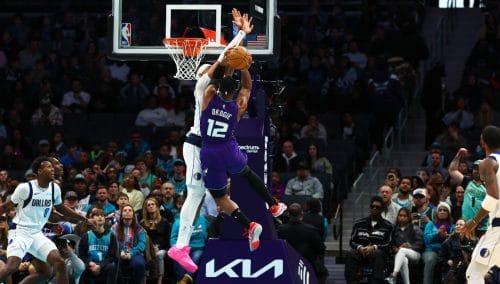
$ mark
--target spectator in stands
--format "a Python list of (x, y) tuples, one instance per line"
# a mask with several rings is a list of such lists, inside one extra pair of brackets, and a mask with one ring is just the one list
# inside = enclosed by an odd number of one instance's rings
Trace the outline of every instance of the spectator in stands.
[[(75, 235), (64, 235), (55, 240), (56, 246), (58, 249), (65, 262), (69, 278), (71, 283), (76, 284), (80, 283), (80, 279), (85, 269), (85, 264), (80, 257), (76, 253), (76, 243), (73, 239), (72, 241), (70, 236), (76, 237), (74, 238), (79, 239), (79, 237)], [(47, 283), (56, 284), (55, 279), (53, 279)]]
[[(481, 208), (481, 204), (486, 196), (486, 186), (480, 177), (479, 166), (481, 160), (477, 160), (473, 163), (472, 170), (472, 175), (469, 177), (463, 176), (457, 169), (457, 161), (463, 158), (467, 155), (467, 149), (461, 148), (457, 153), (449, 168), (450, 172), (450, 176), (455, 184), (461, 185), (465, 190), (462, 207), (462, 217), (466, 222), (473, 219)], [(476, 227), (476, 235), (479, 237), (485, 233), (488, 227), (488, 218), (484, 218)]]
[[(14, 153), (14, 157), (16, 161), (27, 160), (29, 160), (33, 158), (32, 146), (25, 134), (25, 132), (20, 129), (14, 129), (12, 132), (10, 141), (10, 145), (12, 146)], [(45, 148), (44, 151), (46, 150)]]
[(57, 107), (52, 104), (50, 98), (47, 97), (40, 100), (40, 108), (36, 109), (31, 118), (31, 126), (63, 126), (63, 118), (61, 110)]
[(380, 196), (381, 196), (384, 203), (384, 209), (381, 213), (381, 216), (390, 222), (394, 225), (396, 224), (399, 210), (401, 207), (396, 203), (392, 201), (393, 191), (391, 187), (384, 185), (380, 187), (379, 187), (378, 191)]
[(168, 241), (171, 231), (170, 225), (166, 219), (161, 216), (160, 211), (160, 205), (155, 197), (150, 197), (145, 200), (142, 211), (142, 219), (140, 223), (149, 237), (151, 245), (153, 245), (154, 249), (158, 274), (157, 283), (161, 284), (165, 273), (165, 268), (164, 260), (167, 250), (171, 247)]
[(462, 219), (462, 210), (464, 199), (464, 195), (465, 191), (463, 187), (459, 185), (457, 185), (455, 190), (455, 194), (454, 198), (451, 199), (451, 214), (453, 219), (455, 220)]
[(443, 190), (444, 186), (444, 179), (442, 175), (440, 173), (436, 172), (436, 173), (432, 174), (429, 181), (426, 186), (427, 192), (428, 194), (429, 206), (436, 208), (440, 202), (441, 191)]
[(81, 215), (84, 216), (86, 215), (86, 212), (82, 211), (83, 210), (78, 209), (78, 194), (74, 191), (67, 191), (64, 196), (64, 202), (63, 200), (64, 205), (65, 205)]
[(392, 172), (388, 172), (385, 179), (384, 184), (385, 185), (391, 188), (393, 192), (397, 192), (398, 190), (400, 178), (397, 173)]
[(153, 95), (149, 95), (149, 96), (145, 98), (145, 108), (139, 112), (135, 121), (135, 126), (144, 126), (161, 127), (165, 127), (170, 122), (167, 111), (159, 106), (158, 100), (157, 96)]
[(399, 112), (405, 104), (401, 83), (395, 75), (390, 73), (387, 63), (383, 58), (377, 59), (376, 69), (373, 75), (368, 81), (368, 97), (370, 102), (370, 106), (373, 113), (373, 126), (372, 133), (375, 144), (380, 151), (383, 146), (384, 131), (385, 127), (389, 128), (395, 125)]
[(73, 166), (77, 164), (80, 160), (80, 150), (78, 149), (78, 145), (74, 142), (71, 141), (67, 143), (67, 151), (66, 155), (65, 155), (60, 158), (60, 162), (64, 165), (64, 169), (69, 169), (70, 166)]
[[(194, 263), (199, 263), (206, 245), (207, 236), (209, 225), (210, 225), (208, 220), (205, 216), (200, 214), (196, 220), (193, 229), (191, 237), (189, 242), (190, 252), (190, 256)], [(186, 284), (193, 283), (194, 275), (193, 273), (190, 273), (185, 270), (176, 262), (174, 262), (174, 267), (176, 278), (180, 284)], [(177, 243), (180, 221), (180, 216), (178, 213), (172, 226), (172, 229), (170, 237), (170, 245), (173, 246)], [(179, 196), (176, 200), (177, 208), (179, 213), (183, 205), (185, 199), (184, 196)]]
[(169, 176), (172, 174), (173, 170), (173, 164), (174, 160), (170, 154), (171, 149), (169, 144), (165, 143), (163, 143), (159, 148), (159, 150), (156, 159), (156, 164), (161, 172)]
[(500, 29), (497, 18), (495, 17), (494, 13), (490, 12), (486, 12), (484, 15), (484, 24), (481, 28), (478, 33), (478, 40), (487, 40), (493, 42), (498, 39), (500, 39)]
[(311, 176), (310, 170), (310, 166), (303, 160), (298, 166), (296, 173), (296, 177), (293, 178), (288, 181), (286, 186), (285, 193), (287, 195), (305, 195), (313, 197), (322, 200), (324, 194), (322, 185), (318, 178)]
[(424, 185), (426, 185), (430, 177), (428, 170), (425, 168), (419, 168), (416, 173), (417, 177), (419, 177), (421, 181), (422, 181)]
[(307, 119), (307, 124), (301, 128), (300, 137), (302, 139), (306, 138), (321, 139), (326, 143), (328, 136), (326, 129), (323, 124), (319, 123), (319, 118), (314, 114), (310, 114)]
[(150, 150), (150, 146), (142, 137), (142, 133), (138, 130), (133, 130), (131, 133), (130, 137), (130, 141), (125, 144), (123, 150), (126, 154), (128, 159), (132, 161), (133, 161), (138, 157), (140, 157), (144, 155), (146, 151)]
[(311, 173), (326, 174), (333, 175), (333, 168), (330, 162), (326, 157), (322, 156), (318, 153), (318, 148), (316, 144), (312, 143), (308, 145), (308, 150), (305, 157), (306, 161), (311, 165)]
[(71, 90), (65, 93), (62, 100), (61, 104), (63, 111), (77, 113), (81, 113), (86, 111), (91, 98), (90, 94), (82, 90), (82, 84), (80, 78), (73, 78), (71, 85)]
[(288, 140), (283, 142), (282, 149), (282, 154), (277, 156), (274, 161), (273, 167), (275, 171), (282, 172), (292, 172), (297, 170), (297, 167), (300, 161), (300, 157), (298, 155), (294, 150), (294, 145), (292, 141)]
[(454, 155), (460, 148), (466, 148), (467, 146), (466, 140), (460, 133), (460, 129), (457, 123), (453, 122), (448, 125), (446, 132), (442, 134), (436, 138), (436, 142), (439, 142), (442, 146), (442, 152), (445, 156), (445, 159), (450, 160)]
[(315, 227), (323, 241), (327, 241), (326, 240), (328, 233), (328, 222), (326, 218), (321, 215), (322, 211), (321, 200), (314, 198), (309, 198), (304, 205), (304, 209), (303, 220), (304, 223), (309, 224)]
[(83, 235), (79, 243), (78, 254), (83, 261), (86, 268), (82, 277), (83, 281), (86, 283), (95, 283), (90, 279), (101, 280), (105, 280), (105, 283), (116, 283), (118, 259), (118, 245), (115, 233), (110, 230), (105, 228), (105, 218), (103, 210), (96, 207), (89, 212), (89, 219), (93, 220), (95, 224), (91, 229)]
[(79, 210), (83, 210), (90, 202), (90, 194), (88, 188), (87, 182), (85, 178), (82, 174), (77, 174), (74, 179), (73, 190), (77, 193), (78, 197), (78, 202), (77, 209)]
[(20, 61), (21, 65), (24, 70), (28, 70), (32, 69), (35, 65), (37, 61), (41, 60), (43, 55), (40, 53), (39, 46), (40, 42), (38, 38), (32, 37), (29, 44), (23, 49), (19, 52), (18, 57)]
[(124, 85), (120, 91), (120, 97), (119, 101), (121, 108), (130, 111), (137, 111), (143, 104), (144, 99), (150, 94), (148, 87), (142, 82), (141, 75), (135, 71), (131, 71), (128, 76), (129, 78), (128, 82)]
[(469, 239), (461, 236), (460, 234), (466, 222), (462, 219), (458, 219), (455, 225), (455, 229), (453, 232), (442, 244), (439, 257), (439, 266), (443, 268), (442, 272), (446, 275), (445, 279), (446, 283), (466, 283), (465, 273), (471, 258), (472, 252), (477, 242), (477, 239)]
[(314, 269), (319, 282), (320, 283), (325, 283), (326, 278), (329, 274), (324, 265), (324, 260), (325, 246), (322, 241), (320, 234), (315, 227), (304, 221), (304, 214), (301, 207), (298, 203), (293, 203), (288, 208), (289, 222), (279, 226), (277, 231), (279, 238), (286, 240), (299, 254), (310, 262)]
[[(67, 152), (67, 148), (63, 140), (63, 136), (62, 131), (55, 131), (52, 137), (51, 143), (52, 149), (51, 151), (55, 153), (59, 158), (64, 156)], [(59, 160), (57, 158), (57, 162), (60, 164)], [(62, 168), (62, 163), (61, 165), (61, 170)]]
[(468, 130), (473, 126), (474, 122), (474, 115), (466, 109), (466, 103), (464, 98), (458, 97), (456, 104), (456, 109), (445, 114), (442, 120), (446, 126), (450, 125), (452, 122), (456, 123), (461, 130)]
[(139, 182), (141, 189), (146, 188), (148, 189), (148, 192), (143, 192), (145, 196), (149, 195), (149, 192), (154, 189), (154, 185), (155, 181), (158, 177), (154, 173), (155, 168), (154, 159), (153, 155), (151, 151), (146, 151), (144, 156), (136, 159), (135, 164), (136, 169), (140, 170)]
[(424, 269), (424, 277), (423, 284), (430, 284), (434, 283), (435, 276), (440, 274), (439, 266), (437, 268), (438, 257), (441, 249), (441, 245), (448, 237), (454, 228), (453, 221), (451, 218), (451, 208), (447, 203), (441, 202), (437, 207), (437, 211), (434, 222), (427, 222), (424, 232), (425, 252), (423, 253)]
[(345, 262), (345, 277), (348, 283), (358, 283), (359, 279), (360, 271), (366, 262), (369, 262), (370, 266), (373, 270), (372, 281), (377, 281), (374, 283), (383, 283), (385, 277), (384, 272), (387, 265), (387, 259), (391, 243), (391, 236), (393, 228), (392, 224), (381, 216), (381, 212), (385, 209), (383, 199), (378, 196), (371, 197), (370, 208), (370, 216), (357, 220), (353, 227), (350, 242), (350, 246), (352, 250), (348, 252)]
[(500, 114), (491, 107), (491, 105), (486, 102), (482, 102), (478, 111), (475, 115), (475, 119), (474, 126), (477, 128), (482, 130), (485, 127), (489, 125), (499, 125), (500, 123)]
[(412, 213), (412, 217), (413, 223), (417, 224), (423, 232), (426, 225), (433, 217), (434, 213), (433, 209), (428, 206), (428, 197), (427, 199), (428, 194), (426, 188), (418, 188), (413, 191), (413, 201), (416, 206), (413, 206), (411, 211)]
[(121, 83), (119, 80), (113, 78), (111, 74), (111, 70), (105, 66), (101, 68), (100, 75), (99, 79), (98, 79), (96, 92), (94, 96), (92, 96), (90, 103), (90, 110), (93, 112), (114, 112), (118, 109), (117, 100), (119, 96), (119, 92)]
[(132, 283), (142, 283), (145, 273), (145, 260), (144, 256), (146, 247), (146, 232), (137, 222), (134, 213), (134, 208), (130, 205), (125, 205), (121, 210), (119, 222), (113, 226), (113, 231), (117, 237), (119, 246), (120, 256), (119, 264), (118, 283), (124, 283), (122, 279), (125, 273), (130, 273)]
[(426, 167), (427, 171), (432, 174), (438, 172), (439, 174), (440, 172), (443, 177), (447, 177), (448, 175), (448, 170), (443, 166), (444, 162), (442, 159), (444, 156), (441, 155), (440, 151), (435, 151), (435, 150), (431, 152), (431, 160), (430, 164)]
[(144, 200), (144, 196), (143, 193), (139, 190), (140, 186), (139, 185), (138, 180), (134, 175), (130, 174), (126, 174), (123, 180), (121, 185), (122, 189), (121, 192), (126, 193), (129, 199), (129, 203), (135, 211), (141, 211)]
[(365, 68), (367, 64), (367, 58), (366, 54), (360, 51), (359, 46), (359, 42), (356, 40), (352, 40), (349, 44), (349, 50), (350, 51), (345, 54), (350, 60), (355, 68), (361, 70), (365, 69)]
[(438, 166), (443, 167), (445, 166), (445, 162), (449, 162), (450, 161), (445, 161), (445, 158), (443, 154), (442, 156), (441, 149), (442, 147), (440, 143), (436, 142), (433, 142), (429, 147), (429, 153), (424, 159), (421, 165), (423, 167), (427, 167), (432, 164), (432, 155), (433, 153), (437, 153), (441, 154), (441, 164)]
[(169, 178), (169, 182), (174, 185), (175, 189), (175, 194), (179, 195), (181, 194), (187, 189), (186, 185), (186, 181), (185, 172), (186, 168), (185, 162), (181, 159), (176, 159), (173, 164), (173, 173), (171, 177)]
[[(7, 216), (0, 216), (0, 247), (1, 245), (0, 252), (0, 268), (1, 268), (6, 265), (7, 259), (7, 250), (9, 229), (9, 225), (7, 221)], [(12, 283), (12, 277), (10, 276), (6, 279), (5, 283), (10, 284)]]
[(401, 208), (398, 212), (397, 222), (392, 233), (392, 253), (395, 253), (394, 267), (393, 271), (389, 278), (385, 279), (391, 284), (395, 284), (398, 274), (401, 274), (404, 284), (410, 284), (409, 269), (409, 264), (412, 263), (414, 264), (419, 262), (422, 253), (424, 249), (423, 235), (422, 232), (418, 226), (412, 223), (411, 214), (409, 208)]
[(413, 196), (410, 194), (413, 192), (412, 183), (411, 177), (407, 176), (401, 178), (401, 182), (400, 183), (398, 192), (393, 194), (392, 197), (392, 201), (401, 207), (411, 209), (413, 202)]
[(176, 127), (183, 128), (185, 128), (187, 119), (189, 119), (193, 114), (193, 112), (188, 103), (185, 96), (177, 96), (174, 100), (174, 108), (168, 111), (168, 122), (172, 125)]
[(285, 192), (285, 186), (280, 180), (280, 176), (278, 172), (274, 171), (272, 172), (271, 181), (271, 194), (275, 197), (279, 199), (282, 197)]
[(96, 195), (96, 199), (92, 204), (88, 204), (82, 211), (83, 211), (87, 213), (94, 207), (102, 209), (104, 213), (105, 217), (107, 217), (111, 214), (115, 214), (114, 213), (117, 209), (115, 206), (108, 201), (108, 190), (106, 186), (100, 183), (97, 187)]

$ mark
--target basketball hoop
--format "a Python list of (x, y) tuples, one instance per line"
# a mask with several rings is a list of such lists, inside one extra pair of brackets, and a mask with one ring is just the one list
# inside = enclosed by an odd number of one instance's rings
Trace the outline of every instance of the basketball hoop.
[(204, 51), (208, 43), (208, 40), (204, 38), (165, 38), (163, 41), (164, 47), (168, 50), (169, 54), (176, 64), (177, 72), (174, 77), (181, 80), (195, 80), (196, 71), (200, 63), (204, 56)]

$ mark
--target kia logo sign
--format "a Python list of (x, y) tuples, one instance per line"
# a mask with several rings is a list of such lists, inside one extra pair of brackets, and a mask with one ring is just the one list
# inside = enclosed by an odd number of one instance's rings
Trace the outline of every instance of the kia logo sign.
[[(206, 263), (205, 269), (207, 278), (216, 278), (224, 274), (228, 277), (233, 278), (257, 278), (269, 271), (273, 269), (275, 279), (283, 275), (283, 259), (276, 259), (259, 268), (260, 267), (253, 267), (251, 259), (236, 259), (225, 265), (216, 270), (215, 267), (215, 258)], [(241, 266), (241, 275), (237, 273), (234, 268)]]

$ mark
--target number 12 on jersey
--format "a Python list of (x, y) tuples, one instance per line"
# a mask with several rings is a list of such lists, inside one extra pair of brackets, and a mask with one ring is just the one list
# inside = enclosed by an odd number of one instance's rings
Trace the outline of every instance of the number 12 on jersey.
[(208, 123), (207, 136), (213, 137), (216, 138), (225, 138), (227, 130), (228, 130), (228, 123), (219, 121), (216, 121), (212, 119), (208, 119)]

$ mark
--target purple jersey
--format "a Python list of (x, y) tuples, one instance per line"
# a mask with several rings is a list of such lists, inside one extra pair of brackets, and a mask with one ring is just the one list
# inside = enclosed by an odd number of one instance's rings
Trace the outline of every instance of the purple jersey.
[(201, 129), (201, 136), (204, 143), (223, 143), (228, 141), (234, 139), (234, 133), (237, 123), (238, 106), (234, 100), (225, 101), (219, 96), (214, 96), (206, 109), (202, 111), (200, 122)]
[(247, 158), (245, 154), (241, 152), (234, 136), (234, 132), (237, 124), (238, 107), (235, 101), (225, 101), (218, 96), (212, 98), (207, 108), (202, 112), (200, 125), (201, 127), (202, 145), (200, 153), (200, 158), (204, 175), (204, 180), (206, 188), (213, 189), (223, 189), (227, 184), (227, 173), (236, 174), (242, 171), (246, 166), (247, 162)]

